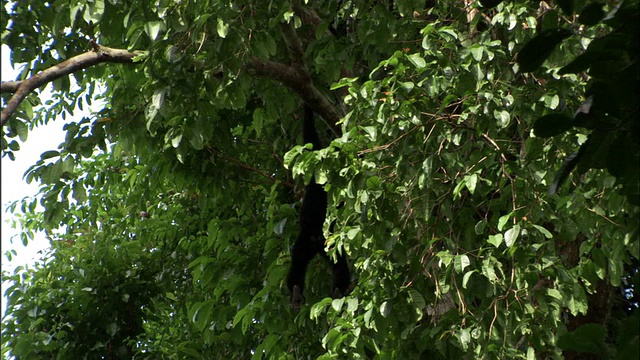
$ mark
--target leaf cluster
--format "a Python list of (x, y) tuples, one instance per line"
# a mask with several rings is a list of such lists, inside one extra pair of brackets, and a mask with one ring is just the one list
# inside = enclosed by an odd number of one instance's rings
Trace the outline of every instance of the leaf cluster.
[[(176, 358), (394, 359), (415, 358), (559, 358), (584, 353), (623, 358), (637, 354), (637, 310), (638, 208), (632, 198), (633, 150), (617, 165), (585, 166), (579, 176), (563, 176), (574, 191), (547, 193), (569, 169), (561, 165), (577, 145), (600, 144), (613, 152), (613, 143), (633, 147), (626, 107), (637, 106), (628, 93), (611, 104), (604, 100), (615, 81), (636, 85), (637, 51), (626, 39), (632, 8), (623, 3), (609, 20), (594, 21), (595, 7), (586, 3), (577, 23), (565, 1), (544, 9), (531, 2), (384, 1), (144, 2), (114, 1), (33, 3), (34, 11), (26, 15), (19, 0), (12, 17), (39, 25), (8, 27), (14, 53), (51, 35), (69, 54), (83, 51), (79, 45), (55, 36), (57, 28), (75, 36), (85, 34), (107, 45), (149, 52), (135, 64), (111, 64), (89, 69), (75, 78), (80, 90), (77, 96), (63, 88), (31, 118), (18, 114), (5, 127), (6, 154), (18, 148), (7, 140), (74, 107), (84, 97), (99, 91), (106, 104), (88, 118), (66, 125), (67, 137), (57, 150), (46, 153), (26, 174), (26, 180), (41, 182), (40, 194), (9, 206), (21, 215), (25, 243), (43, 229), (51, 239), (52, 250), (37, 267), (9, 273), (8, 310), (3, 323), (3, 344), (8, 354), (26, 359), (43, 357)], [(329, 259), (344, 250), (354, 271), (354, 290), (342, 299), (330, 299), (330, 267), (319, 257), (310, 264), (305, 292), (308, 303), (297, 313), (290, 308), (285, 280), (298, 227), (297, 211), (303, 187), (312, 177), (328, 191), (329, 206), (324, 228)], [(311, 152), (301, 141), (302, 103), (321, 113), (316, 124), (327, 148)], [(556, 115), (583, 107), (568, 126), (558, 124)], [(54, 64), (36, 50), (22, 62)], [(52, 12), (63, 27), (36, 20)], [(612, 57), (600, 58), (596, 53), (615, 48)], [(627, 65), (610, 68), (598, 59)], [(613, 127), (599, 128), (605, 118)]]

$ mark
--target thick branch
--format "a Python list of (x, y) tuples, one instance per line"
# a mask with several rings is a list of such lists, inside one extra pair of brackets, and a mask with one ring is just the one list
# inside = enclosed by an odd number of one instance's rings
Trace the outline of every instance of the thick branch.
[[(321, 24), (322, 20), (314, 9), (309, 7), (302, 7), (294, 4), (294, 11), (302, 20), (303, 24), (308, 25), (312, 30), (307, 34), (316, 37), (317, 29)], [(345, 98), (348, 94), (348, 89), (345, 87), (340, 87), (334, 91), (339, 98)], [(342, 77), (354, 77), (352, 71), (342, 66), (340, 72)], [(328, 28), (324, 31), (326, 36), (337, 38), (335, 34)], [(343, 115), (349, 112), (343, 107), (344, 103), (339, 103), (340, 109)], [(285, 39), (290, 36), (286, 32), (283, 32)], [(298, 37), (294, 31), (294, 35), (297, 39)], [(298, 43), (301, 44), (301, 41), (298, 39)], [(290, 49), (290, 54), (292, 54)]]
[(267, 77), (275, 80), (283, 84), (288, 87), (301, 97), (304, 103), (323, 118), (336, 134), (340, 133), (339, 129), (336, 125), (341, 117), (334, 105), (315, 87), (310, 73), (305, 60), (305, 53), (302, 42), (297, 33), (291, 24), (282, 23), (281, 28), (282, 34), (287, 47), (290, 60), (290, 65), (286, 65), (279, 63), (255, 58), (248, 64), (248, 68), (254, 70), (258, 75)]
[(132, 63), (134, 57), (141, 54), (140, 52), (130, 52), (126, 50), (109, 48), (93, 43), (91, 44), (95, 46), (93, 50), (76, 56), (41, 72), (25, 80), (4, 82), (0, 83), (0, 93), (14, 93), (2, 111), (0, 118), (0, 125), (3, 127), (15, 111), (20, 103), (24, 100), (29, 93), (42, 86), (47, 84), (52, 81), (75, 72), (100, 63)]
[(302, 98), (305, 103), (315, 112), (324, 118), (327, 123), (332, 126), (333, 130), (339, 133), (335, 125), (340, 120), (341, 116), (333, 104), (315, 87), (309, 74), (302, 69), (297, 68), (270, 61), (258, 59), (253, 59), (248, 65), (250, 69), (254, 70), (257, 75), (264, 76), (280, 82), (291, 89)]
[(305, 70), (305, 72), (308, 72), (305, 61), (304, 52), (303, 48), (302, 43), (296, 33), (291, 24), (282, 23), (281, 28), (284, 40), (287, 45), (292, 66)]
[(0, 93), (6, 93), (4, 92), (11, 93), (15, 93), (18, 89), (20, 85), (23, 81), (4, 81), (0, 83)]

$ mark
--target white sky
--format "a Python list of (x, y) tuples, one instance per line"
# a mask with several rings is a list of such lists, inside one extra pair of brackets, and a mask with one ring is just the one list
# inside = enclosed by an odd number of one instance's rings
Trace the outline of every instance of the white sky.
[[(64, 141), (65, 133), (61, 130), (65, 123), (61, 118), (44, 126), (40, 126), (29, 132), (27, 141), (20, 144), (20, 150), (14, 153), (17, 160), (12, 161), (7, 157), (2, 157), (0, 161), (1, 169), (1, 194), (0, 198), (2, 214), (1, 229), (1, 250), (0, 259), (2, 270), (12, 273), (17, 266), (31, 265), (41, 257), (40, 252), (48, 247), (48, 240), (44, 239), (44, 234), (37, 235), (25, 248), (18, 235), (19, 229), (12, 229), (8, 222), (12, 216), (6, 208), (9, 203), (37, 193), (40, 184), (35, 183), (27, 184), (23, 179), (24, 172), (38, 160), (43, 152), (57, 149), (58, 145)], [(18, 72), (11, 67), (10, 60), (10, 49), (3, 44), (0, 51), (1, 59), (1, 81), (15, 80)], [(17, 255), (10, 263), (4, 254), (11, 249), (16, 249)], [(4, 316), (5, 306), (5, 283), (2, 283), (2, 313)], [(77, 120), (87, 113), (74, 112), (74, 116), (66, 119)]]

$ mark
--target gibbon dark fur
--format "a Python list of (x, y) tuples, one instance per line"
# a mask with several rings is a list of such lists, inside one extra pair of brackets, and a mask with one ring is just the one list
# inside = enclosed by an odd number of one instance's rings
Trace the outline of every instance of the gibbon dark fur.
[[(327, 194), (322, 185), (317, 184), (313, 176), (310, 182), (306, 187), (300, 211), (300, 229), (298, 237), (292, 249), (291, 254), (292, 261), (287, 280), (287, 284), (291, 295), (291, 305), (296, 308), (306, 301), (303, 294), (306, 271), (309, 263), (316, 254), (321, 254), (331, 262), (325, 251), (325, 239), (323, 235), (323, 226), (326, 216), (328, 202)], [(332, 263), (332, 289), (334, 298), (339, 298), (347, 294), (350, 283), (350, 272), (346, 258), (343, 253), (339, 253), (336, 263)], [(305, 111), (303, 127), (303, 139), (305, 143), (312, 143), (314, 151), (322, 148), (315, 126), (313, 111), (305, 105)]]

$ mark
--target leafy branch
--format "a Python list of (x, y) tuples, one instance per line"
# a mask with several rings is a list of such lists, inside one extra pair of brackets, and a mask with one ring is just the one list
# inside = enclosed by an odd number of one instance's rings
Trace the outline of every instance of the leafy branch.
[(131, 52), (123, 49), (116, 49), (102, 46), (91, 40), (92, 50), (76, 56), (64, 61), (37, 74), (27, 79), (18, 81), (9, 81), (0, 83), (0, 93), (13, 93), (13, 95), (4, 108), (1, 113), (0, 120), (0, 125), (4, 126), (20, 104), (30, 92), (57, 79), (83, 69), (102, 63), (133, 63), (136, 56), (145, 54), (140, 51)]
[(336, 108), (317, 87), (315, 87), (310, 73), (304, 60), (304, 51), (302, 43), (297, 34), (290, 24), (282, 24), (281, 28), (289, 53), (291, 64), (287, 65), (271, 61), (254, 58), (247, 64), (248, 68), (253, 70), (258, 75), (268, 77), (277, 81), (288, 87), (301, 97), (305, 104), (324, 119), (337, 135), (340, 130), (335, 126), (342, 117)]

